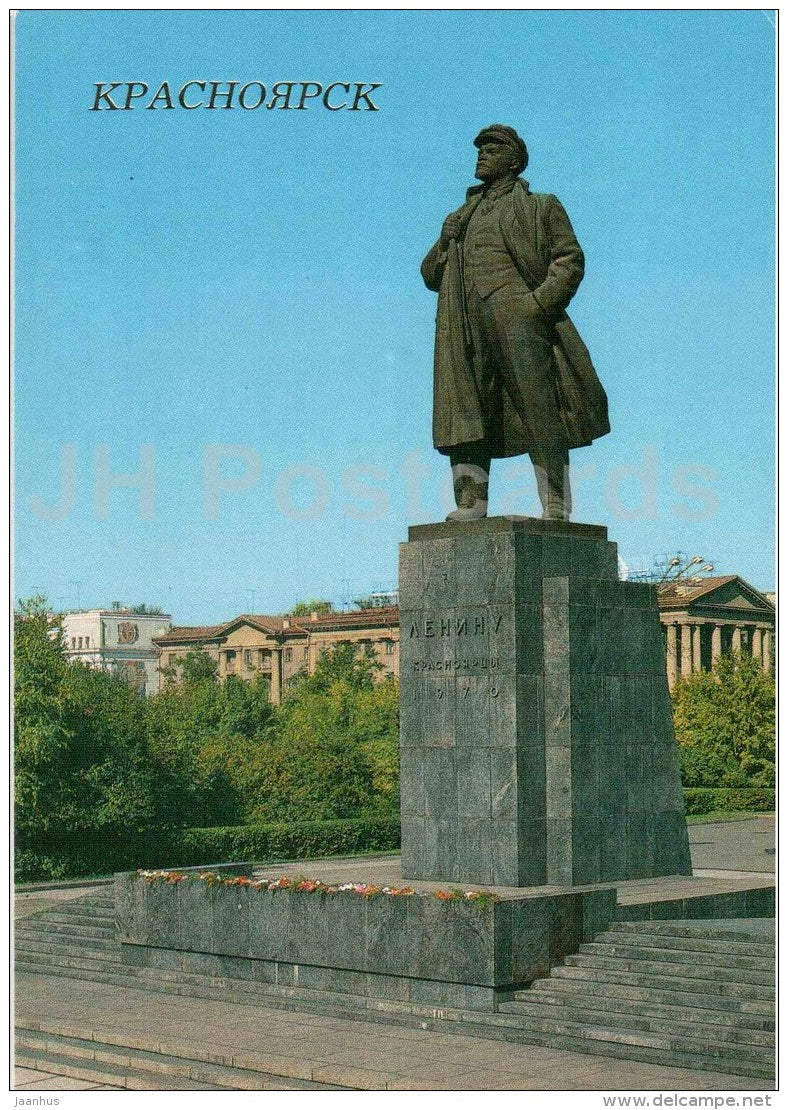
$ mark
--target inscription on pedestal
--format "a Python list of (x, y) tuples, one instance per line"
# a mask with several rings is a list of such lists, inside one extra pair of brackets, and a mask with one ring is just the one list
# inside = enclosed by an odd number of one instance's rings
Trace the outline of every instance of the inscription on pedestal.
[[(419, 621), (412, 620), (406, 636), (411, 641), (438, 640), (440, 656), (436, 658), (434, 648), (429, 656), (425, 651), (420, 658), (412, 659), (409, 664), (412, 674), (438, 672), (463, 675), (497, 671), (500, 667), (501, 661), (497, 655), (478, 654), (480, 641), (483, 649), (487, 647), (487, 632), (497, 633), (503, 622), (503, 615), (493, 611), (487, 614), (476, 614), (472, 617), (445, 615), (426, 617)], [(466, 697), (470, 695), (470, 686), (464, 686), (461, 696)], [(443, 693), (439, 691), (437, 696), (442, 697)]]
[(650, 587), (617, 581), (617, 550), (599, 527), (494, 518), (472, 525), (429, 526), (401, 547), (400, 580), (401, 655), (400, 718), (403, 874), (415, 878), (520, 886), (585, 883), (689, 872), (689, 857), (675, 743), (673, 738), (656, 597)]

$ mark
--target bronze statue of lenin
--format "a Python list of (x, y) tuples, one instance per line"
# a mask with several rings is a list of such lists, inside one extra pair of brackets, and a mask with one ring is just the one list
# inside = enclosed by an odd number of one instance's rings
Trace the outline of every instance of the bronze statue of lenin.
[(607, 399), (584, 344), (565, 311), (584, 274), (584, 257), (564, 208), (553, 194), (534, 194), (520, 175), (529, 161), (526, 145), (514, 129), (497, 123), (481, 131), (473, 142), (479, 150), (475, 175), (483, 184), (469, 188), (465, 204), (446, 218), (439, 238), (422, 263), (421, 273), (428, 288), (439, 293), (435, 343), (433, 437), (435, 448), (450, 457), (457, 509), (446, 519), (458, 521), (479, 519), (487, 514), (490, 459), (530, 453), (545, 519), (568, 520), (571, 508), (567, 452), (609, 432)]

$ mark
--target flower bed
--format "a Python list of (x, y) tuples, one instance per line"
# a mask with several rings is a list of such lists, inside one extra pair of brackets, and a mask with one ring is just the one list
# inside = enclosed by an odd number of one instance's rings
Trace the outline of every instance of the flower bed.
[(209, 885), (220, 884), (228, 887), (241, 886), (260, 891), (294, 890), (301, 892), (314, 892), (326, 895), (349, 892), (368, 898), (380, 895), (392, 897), (434, 897), (442, 901), (461, 901), (473, 903), (480, 909), (500, 899), (493, 891), (465, 890), (457, 889), (419, 892), (410, 887), (395, 887), (361, 883), (348, 883), (333, 885), (325, 884), (319, 880), (297, 876), (282, 876), (276, 879), (252, 879), (246, 876), (223, 878), (216, 872), (204, 872), (190, 873), (173, 870), (140, 870), (136, 872), (147, 882), (151, 883), (159, 881), (174, 884), (186, 881), (201, 881)]

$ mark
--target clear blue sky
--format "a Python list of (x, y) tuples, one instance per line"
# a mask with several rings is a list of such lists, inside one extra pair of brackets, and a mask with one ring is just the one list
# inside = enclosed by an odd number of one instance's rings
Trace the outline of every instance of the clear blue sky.
[[(613, 432), (571, 458), (585, 473), (577, 488), (574, 520), (604, 523), (632, 569), (674, 550), (702, 554), (722, 573), (739, 573), (759, 588), (773, 587), (774, 269), (773, 244), (774, 14), (761, 11), (399, 11), (25, 11), (16, 22), (16, 596), (45, 591), (57, 607), (158, 602), (180, 623), (218, 622), (240, 611), (279, 612), (306, 596), (345, 600), (396, 582), (397, 547), (410, 523), (442, 518), (446, 463), (431, 448), (431, 382), (435, 297), (420, 282), (420, 261), (473, 177), (473, 135), (493, 120), (515, 126), (530, 144), (530, 187), (561, 197), (587, 256), (587, 275), (570, 309), (609, 393)], [(379, 82), (378, 111), (270, 110), (89, 111), (97, 81), (169, 81), (174, 92), (187, 80)], [(156, 456), (155, 506), (142, 518), (139, 489), (111, 489), (108, 513), (95, 505), (94, 452), (106, 444), (113, 472), (138, 471), (142, 443)], [(496, 465), (490, 511), (537, 512), (526, 458)], [(247, 475), (247, 489), (223, 492), (205, 514), (205, 447), (230, 444), (244, 456), (219, 460), (223, 477)], [(58, 506), (63, 445), (76, 456), (74, 503), (51, 520), (30, 499)], [(418, 507), (399, 470), (416, 458), (425, 471)], [(378, 503), (347, 493), (356, 466), (378, 490)], [(704, 488), (701, 500), (674, 492), (684, 480)]]

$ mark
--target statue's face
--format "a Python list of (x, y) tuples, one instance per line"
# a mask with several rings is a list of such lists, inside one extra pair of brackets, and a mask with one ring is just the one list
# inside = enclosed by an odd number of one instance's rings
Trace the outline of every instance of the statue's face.
[(510, 173), (514, 172), (515, 154), (510, 146), (491, 140), (483, 142), (478, 149), (478, 155), (475, 173), (476, 178), (488, 184), (497, 180)]

